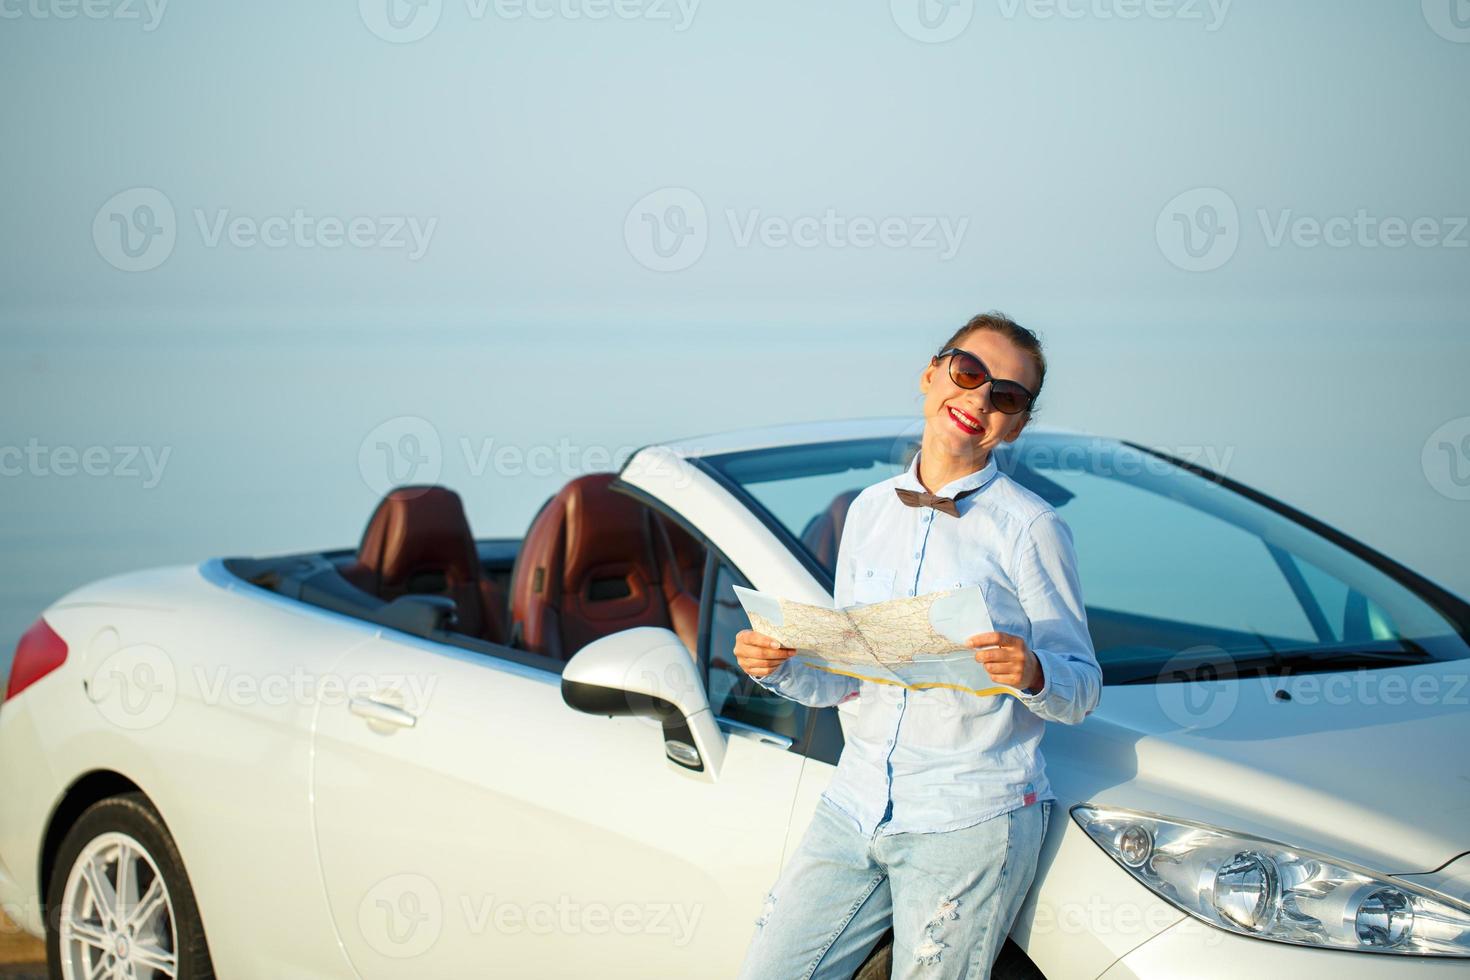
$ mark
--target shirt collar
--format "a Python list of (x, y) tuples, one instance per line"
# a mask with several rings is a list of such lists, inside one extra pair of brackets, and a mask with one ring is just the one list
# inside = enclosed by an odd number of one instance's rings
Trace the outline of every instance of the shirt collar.
[[(993, 450), (985, 466), (971, 473), (956, 479), (935, 491), (941, 496), (951, 497), (960, 492), (985, 485), (998, 473), (998, 468)], [(898, 477), (897, 486), (921, 492), (928, 492), (917, 477), (920, 453), (916, 451), (906, 471)]]

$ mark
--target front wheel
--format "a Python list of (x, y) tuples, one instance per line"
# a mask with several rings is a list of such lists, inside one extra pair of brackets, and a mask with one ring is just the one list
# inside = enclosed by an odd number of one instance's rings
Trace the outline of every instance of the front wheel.
[(58, 851), (48, 889), (47, 954), (51, 980), (86, 980), (97, 977), (137, 980), (212, 980), (214, 973), (196, 902), (178, 850), (162, 819), (143, 794), (134, 792), (103, 800), (89, 807), (69, 830)]
[[(1045, 980), (1044, 976), (1015, 944), (1008, 938), (1005, 942), (992, 969), (991, 980)], [(880, 940), (873, 951), (854, 975), (853, 980), (886, 980), (892, 975), (892, 932), (891, 927)]]

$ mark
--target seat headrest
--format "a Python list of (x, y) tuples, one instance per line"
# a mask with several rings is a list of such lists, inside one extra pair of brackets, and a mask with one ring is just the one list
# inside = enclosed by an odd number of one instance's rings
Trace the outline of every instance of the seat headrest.
[(406, 486), (394, 489), (381, 502), (371, 518), (363, 536), (357, 556), (357, 564), (377, 577), (377, 592), (420, 585), (413, 580), (421, 576), (441, 577), (452, 584), (473, 581), (477, 576), (478, 562), (474, 540), (458, 493), (441, 486)]
[(560, 494), (564, 508), (566, 540), (562, 573), (563, 587), (572, 592), (594, 570), (610, 565), (624, 566), (631, 561), (647, 565), (650, 558), (644, 520), (644, 506), (632, 497), (609, 489), (616, 473), (592, 473), (574, 479), (564, 486)]
[(691, 594), (697, 599), (700, 595), (706, 548), (675, 521), (656, 511), (651, 511), (666, 586)]
[(847, 514), (852, 503), (863, 489), (856, 488), (838, 493), (826, 508), (812, 519), (802, 535), (801, 540), (819, 563), (829, 568), (835, 566)]

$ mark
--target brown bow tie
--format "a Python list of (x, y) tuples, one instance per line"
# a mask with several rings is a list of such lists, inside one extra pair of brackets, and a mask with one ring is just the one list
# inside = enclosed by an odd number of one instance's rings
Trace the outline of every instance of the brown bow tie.
[(956, 501), (965, 497), (977, 491), (980, 487), (975, 487), (960, 492), (951, 497), (945, 497), (925, 491), (919, 492), (901, 488), (895, 488), (898, 498), (905, 504), (911, 507), (922, 507), (927, 506), (953, 517), (959, 516)]

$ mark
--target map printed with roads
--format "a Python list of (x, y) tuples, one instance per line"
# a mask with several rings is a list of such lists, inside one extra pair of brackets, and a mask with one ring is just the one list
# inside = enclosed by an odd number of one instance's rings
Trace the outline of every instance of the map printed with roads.
[(980, 587), (974, 586), (841, 608), (818, 606), (737, 586), (733, 587), (755, 631), (775, 638), (785, 646), (797, 649), (792, 665), (918, 690), (946, 687), (976, 695), (1019, 694), (1016, 688), (996, 684), (975, 657), (976, 649), (965, 646), (967, 637), (994, 629)]

